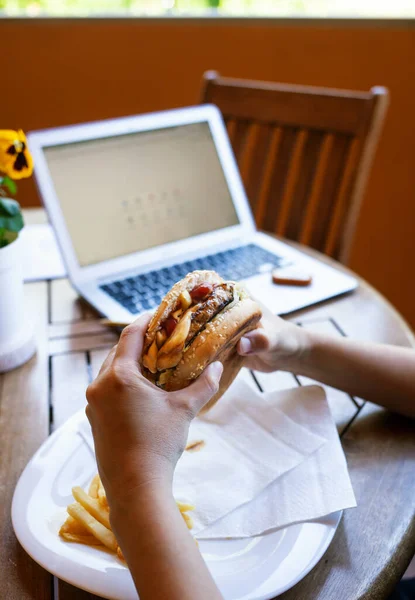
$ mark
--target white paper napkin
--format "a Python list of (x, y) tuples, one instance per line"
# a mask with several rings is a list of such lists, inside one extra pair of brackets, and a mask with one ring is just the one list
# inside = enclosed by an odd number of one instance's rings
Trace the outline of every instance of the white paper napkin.
[[(323, 516), (337, 510), (356, 505), (342, 449), (322, 388), (315, 386), (262, 394), (251, 387), (240, 376), (217, 405), (208, 414), (194, 420), (189, 431), (188, 444), (202, 442), (200, 450), (184, 453), (177, 466), (174, 479), (173, 491), (176, 498), (194, 504), (197, 509), (191, 514), (195, 524), (192, 531), (199, 539), (249, 537), (290, 524)], [(89, 426), (86, 420), (80, 427), (81, 434), (93, 450), (93, 441)]]
[(266, 401), (262, 394), (256, 391), (243, 380), (236, 380), (226, 394), (210, 412), (191, 423), (187, 444), (200, 441), (205, 444), (199, 452), (185, 451), (178, 463), (174, 477), (173, 492), (176, 499), (182, 499), (195, 505), (196, 510), (192, 515), (194, 522), (194, 533), (198, 533), (238, 507), (256, 498), (270, 483), (296, 467), (326, 443), (326, 439), (293, 420), (278, 408), (276, 403)]
[(336, 511), (357, 506), (345, 458), (336, 427), (331, 415), (324, 391), (320, 386), (307, 386), (288, 390), (264, 394), (264, 400), (277, 406), (289, 418), (319, 435), (327, 438), (327, 442), (295, 468), (275, 480), (249, 504), (241, 506), (209, 526), (195, 532), (198, 538), (203, 539), (238, 537), (250, 537), (303, 521), (320, 518)]

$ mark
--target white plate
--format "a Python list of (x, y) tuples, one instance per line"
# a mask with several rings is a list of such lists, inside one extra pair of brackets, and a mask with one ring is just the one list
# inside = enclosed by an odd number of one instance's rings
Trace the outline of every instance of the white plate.
[[(113, 555), (102, 550), (62, 541), (58, 535), (58, 530), (65, 517), (65, 508), (72, 500), (71, 489), (75, 484), (86, 488), (96, 471), (95, 458), (78, 432), (78, 425), (85, 416), (84, 411), (80, 411), (50, 437), (37, 452), (22, 473), (14, 494), (12, 508), (12, 519), (14, 530), (21, 544), (31, 557), (46, 569), (58, 577), (76, 586), (101, 596), (115, 600), (138, 599), (129, 570)], [(341, 511), (315, 521), (294, 525), (272, 533), (255, 538), (239, 540), (212, 540), (200, 542), (200, 549), (223, 595), (226, 600), (268, 600), (282, 593), (297, 583), (313, 568), (323, 555), (333, 538), (341, 517)]]

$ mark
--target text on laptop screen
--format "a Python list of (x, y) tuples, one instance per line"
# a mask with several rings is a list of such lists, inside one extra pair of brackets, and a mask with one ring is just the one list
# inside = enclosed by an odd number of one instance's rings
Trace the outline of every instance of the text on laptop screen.
[(54, 186), (79, 263), (85, 266), (196, 235), (235, 225), (239, 222), (210, 131), (208, 123), (191, 124), (49, 147), (45, 148), (45, 156)]

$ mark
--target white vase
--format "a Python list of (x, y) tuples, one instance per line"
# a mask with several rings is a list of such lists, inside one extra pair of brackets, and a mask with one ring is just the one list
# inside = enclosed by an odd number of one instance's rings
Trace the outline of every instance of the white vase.
[(19, 236), (14, 242), (0, 249), (0, 373), (20, 366), (32, 357), (36, 349), (32, 326), (25, 317), (24, 288), (22, 272), (21, 247), (21, 241)]

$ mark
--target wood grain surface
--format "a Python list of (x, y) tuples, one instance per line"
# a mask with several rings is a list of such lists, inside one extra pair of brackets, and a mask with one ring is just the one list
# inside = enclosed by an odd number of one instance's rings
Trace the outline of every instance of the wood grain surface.
[(340, 598), (344, 600), (381, 600), (387, 598), (397, 582), (402, 576), (415, 551), (414, 499), (415, 495), (414, 473), (415, 455), (415, 426), (410, 420), (390, 413), (370, 403), (366, 403), (342, 440), (358, 505), (356, 509), (346, 510), (333, 542), (316, 568), (291, 590), (279, 597), (284, 600), (307, 600)]
[[(0, 597), (11, 600), (92, 600), (96, 597), (55, 579), (28, 557), (14, 538), (10, 516), (11, 501), (16, 482), (26, 463), (51, 431), (85, 404), (84, 394), (87, 383), (95, 376), (107, 353), (117, 339), (116, 332), (104, 330), (89, 308), (77, 299), (67, 282), (59, 281), (26, 285), (28, 307), (36, 323), (38, 354), (23, 367), (0, 376)], [(413, 422), (327, 387), (326, 393), (342, 439), (358, 504), (358, 508), (346, 511), (331, 546), (316, 567), (295, 587), (281, 596), (285, 600), (384, 600), (405, 570), (415, 550), (414, 514), (415, 484), (415, 430)], [(356, 292), (292, 314), (290, 318), (305, 327), (317, 328), (333, 335), (348, 335), (355, 338), (406, 346), (415, 346), (413, 333), (395, 310), (370, 286), (362, 280)], [(247, 374), (251, 384), (266, 389), (284, 389), (307, 382), (287, 373)]]
[(47, 340), (46, 334), (47, 320), (47, 291), (45, 283), (26, 285), (27, 310), (36, 325), (37, 353), (30, 361), (20, 368), (0, 376), (0, 597), (9, 600), (46, 600), (51, 597), (52, 583), (52, 576), (39, 566), (26, 554), (17, 541), (12, 528), (10, 511), (12, 498), (15, 486), (22, 471), (32, 455), (45, 440), (49, 432), (48, 373)]

